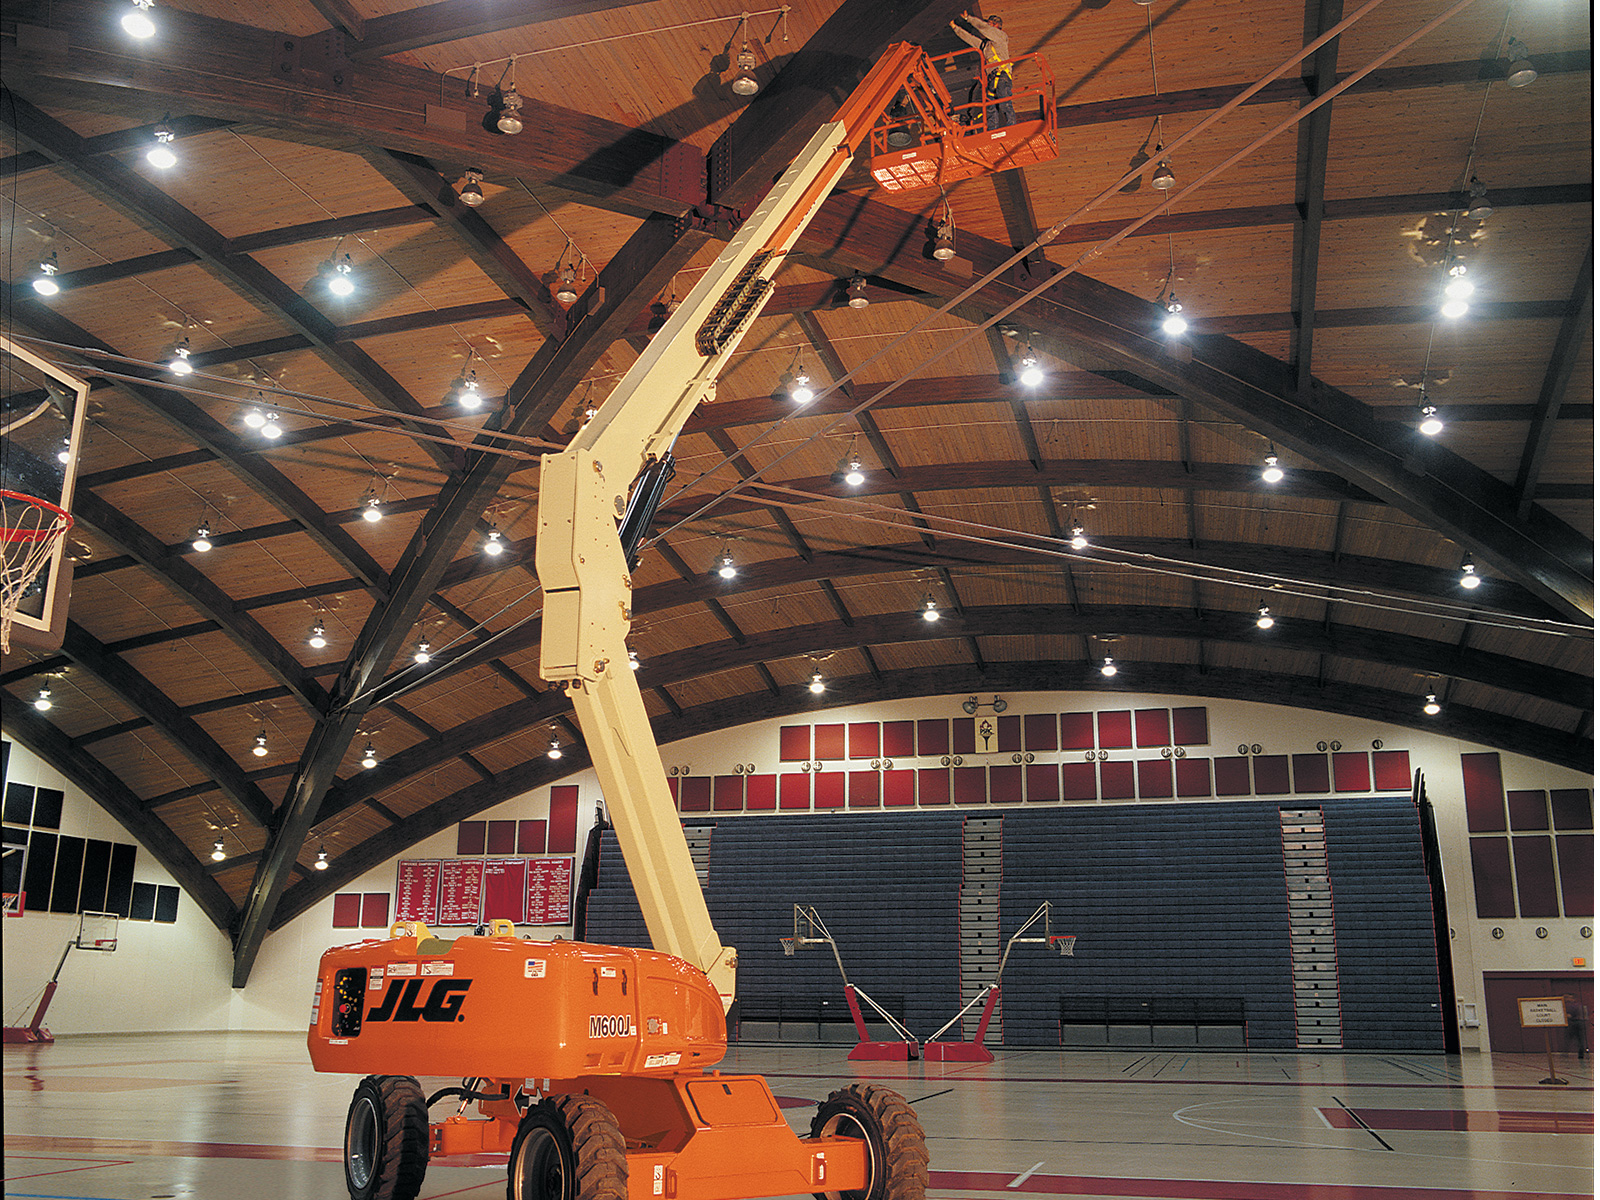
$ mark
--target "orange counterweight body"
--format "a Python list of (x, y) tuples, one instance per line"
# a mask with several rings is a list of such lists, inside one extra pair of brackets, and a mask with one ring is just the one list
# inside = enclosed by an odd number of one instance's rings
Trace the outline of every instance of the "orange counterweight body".
[(569, 942), (530, 942), (498, 929), (491, 936), (433, 937), (424, 926), (404, 923), (402, 935), (326, 950), (319, 965), (308, 1046), (315, 1070), (328, 1072), (456, 1076), (501, 1079), (543, 1079), (601, 1075), (664, 1075), (712, 1066), (726, 1054), (726, 1029), (721, 1000), (702, 972), (676, 957), (652, 951)]

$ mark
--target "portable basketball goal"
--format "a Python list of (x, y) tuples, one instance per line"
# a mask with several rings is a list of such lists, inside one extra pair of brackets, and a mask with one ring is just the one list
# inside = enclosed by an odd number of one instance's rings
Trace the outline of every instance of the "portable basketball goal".
[[(848, 1059), (903, 1061), (917, 1057), (918, 1039), (905, 1025), (849, 979), (836, 942), (813, 906), (794, 904), (793, 909), (793, 936), (779, 939), (786, 956), (792, 956), (797, 949), (826, 945), (831, 949), (842, 978), (848, 1007), (858, 1035), (858, 1041), (848, 1054)], [(888, 1024), (897, 1036), (895, 1040), (873, 1040), (868, 1030), (861, 1008), (863, 1002)]]
[(70, 953), (74, 949), (108, 953), (116, 951), (118, 914), (114, 913), (86, 911), (80, 914), (79, 928), (75, 937), (67, 943), (53, 975), (44, 988), (29, 1024), (25, 1026), (4, 1026), (3, 1043), (8, 1044), (30, 1043), (35, 1044), (53, 1043), (55, 1039), (43, 1023), (48, 1009), (58, 988), (60, 974)]

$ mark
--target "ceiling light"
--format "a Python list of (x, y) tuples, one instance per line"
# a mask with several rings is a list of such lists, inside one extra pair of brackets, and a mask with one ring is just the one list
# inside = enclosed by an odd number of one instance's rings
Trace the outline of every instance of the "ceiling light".
[(1082, 525), (1074, 525), (1070, 531), (1069, 546), (1075, 550), (1082, 550), (1088, 548), (1089, 540)]
[(428, 664), (431, 660), (430, 643), (423, 639), (417, 643), (413, 658), (414, 662), (420, 665)]
[[(1177, 182), (1168, 160), (1162, 158), (1151, 178), (1151, 185), (1154, 189), (1163, 191), (1170, 190), (1176, 186)], [(1158, 143), (1155, 153), (1158, 158), (1161, 154), (1163, 147)]]
[(547, 751), (547, 757), (553, 760), (559, 760), (563, 755), (562, 749), (556, 737), (552, 736), (549, 743), (549, 747)]
[(930, 623), (937, 622), (941, 617), (934, 599), (930, 594), (925, 597), (921, 614), (923, 621)]
[(39, 264), (40, 275), (32, 281), (32, 285), (38, 294), (46, 296), (53, 296), (59, 293), (60, 287), (54, 278), (59, 272), (57, 251), (52, 250), (51, 254)]
[(1461, 571), (1460, 586), (1468, 590), (1474, 590), (1481, 586), (1483, 580), (1481, 576), (1477, 574), (1475, 565), (1469, 558), (1462, 564)]
[(1489, 200), (1487, 187), (1474, 174), (1469, 181), (1469, 201), (1465, 214), (1469, 219), (1484, 220), (1492, 216), (1494, 210)]
[(481, 205), (485, 198), (481, 186), (483, 175), (480, 170), (470, 168), (465, 171), (459, 195), (460, 201), (469, 207), (475, 208)]
[(461, 377), (457, 398), (462, 407), (470, 411), (475, 411), (481, 406), (483, 399), (475, 371), (470, 369)]
[(1037, 357), (1029, 346), (1018, 363), (1019, 371), (1018, 376), (1019, 382), (1028, 387), (1036, 387), (1042, 383), (1044, 378), (1044, 373)]
[(1117, 675), (1117, 668), (1112, 657), (1106, 656), (1101, 667), (1099, 668), (1102, 675), (1109, 678)]
[(1257, 627), (1264, 630), (1272, 628), (1275, 622), (1266, 603), (1262, 602), (1258, 608), (1258, 613), (1256, 623)]
[(821, 673), (813, 672), (812, 677), (807, 689), (813, 694), (821, 694), (826, 690)]
[(1459, 257), (1453, 257), (1447, 269), (1447, 282), (1445, 286), (1445, 295), (1452, 300), (1466, 301), (1475, 291), (1474, 285), (1467, 277), (1467, 266)]
[(62, 448), (58, 450), (57, 457), (58, 464), (67, 465), (71, 460), (71, 438), (68, 436), (62, 439)]
[(802, 369), (793, 376), (793, 383), (790, 389), (790, 396), (798, 404), (804, 405), (814, 399), (815, 393), (810, 384), (810, 376)]
[(947, 261), (955, 257), (954, 237), (955, 227), (952, 219), (947, 217), (938, 223), (935, 238), (935, 245), (933, 251), (933, 257), (940, 261)]
[(496, 127), (502, 134), (515, 135), (522, 132), (523, 126), (521, 111), (523, 101), (513, 83), (503, 91), (501, 97), (500, 114), (496, 121)]
[(243, 423), (249, 428), (259, 430), (265, 425), (267, 418), (260, 408), (252, 407), (244, 414)]
[(497, 557), (504, 553), (505, 547), (500, 531), (495, 528), (491, 528), (487, 535), (483, 550), (486, 555)]
[(369, 495), (364, 501), (361, 512), (362, 519), (369, 523), (376, 523), (382, 520), (383, 516), (381, 501), (377, 495)]
[(631, 671), (638, 671), (641, 667), (641, 663), (637, 651), (629, 649), (628, 654), (628, 664)]
[(319, 846), (316, 859), (313, 865), (313, 869), (323, 871), (328, 869), (327, 852), (324, 846)]
[(374, 745), (369, 741), (364, 750), (360, 765), (365, 769), (369, 770), (374, 768), (379, 764)]
[(265, 414), (265, 419), (260, 431), (262, 437), (268, 440), (275, 440), (282, 436), (283, 430), (276, 412), (269, 412)]
[(133, 11), (125, 13), (121, 20), (122, 28), (132, 37), (143, 40), (152, 37), (156, 32), (156, 26), (147, 13), (153, 6), (153, 0), (132, 0)]
[(737, 577), (738, 571), (731, 553), (725, 547), (716, 560), (714, 569), (717, 576), (725, 580), (730, 580)]
[(1430, 437), (1435, 436), (1441, 432), (1444, 426), (1443, 421), (1439, 416), (1437, 407), (1430, 404), (1424, 404), (1421, 409), (1421, 418), (1418, 428), (1421, 433)]
[(51, 699), (52, 692), (48, 686), (42, 686), (39, 691), (36, 698), (33, 702), (33, 707), (40, 712), (47, 712), (53, 707)]
[(1529, 85), (1538, 78), (1538, 74), (1529, 61), (1529, 52), (1527, 46), (1519, 39), (1514, 36), (1508, 40), (1507, 53), (1510, 60), (1507, 72), (1507, 82), (1510, 87), (1519, 88)]
[(1181, 315), (1183, 306), (1177, 300), (1175, 294), (1169, 294), (1164, 306), (1166, 315), (1162, 322), (1162, 330), (1169, 336), (1174, 337), (1181, 336), (1188, 329), (1188, 321)]
[(570, 263), (562, 266), (559, 277), (559, 286), (555, 294), (556, 300), (564, 306), (569, 306), (576, 302), (578, 295), (576, 288), (576, 273), (574, 268)]
[(166, 124), (160, 124), (152, 131), (156, 143), (146, 152), (146, 160), (153, 166), (162, 170), (169, 169), (177, 164), (177, 156), (170, 146), (176, 136)]
[(846, 290), (849, 307), (856, 309), (864, 308), (870, 304), (865, 277), (858, 273), (853, 275)]
[(194, 551), (202, 553), (208, 552), (214, 547), (211, 538), (212, 532), (206, 523), (201, 523), (197, 528), (191, 544)]
[(738, 96), (746, 97), (756, 94), (760, 85), (753, 73), (756, 61), (746, 41), (736, 59), (738, 73), (730, 84), (731, 91)]
[(312, 626), (308, 639), (308, 645), (314, 649), (322, 649), (326, 647), (327, 643), (325, 626), (319, 621)]
[(265, 757), (268, 753), (267, 738), (263, 729), (258, 735), (252, 748), (251, 753), (256, 757)]
[(1260, 477), (1267, 483), (1276, 483), (1284, 479), (1284, 472), (1280, 466), (1278, 456), (1274, 453), (1268, 453), (1264, 459), (1264, 468)]
[(341, 298), (351, 295), (355, 289), (355, 284), (352, 278), (352, 268), (348, 254), (341, 260), (332, 262), (328, 282), (328, 289), (333, 295)]
[(1465, 300), (1458, 298), (1449, 298), (1441, 305), (1440, 315), (1449, 319), (1456, 319), (1464, 315), (1470, 307)]
[(212, 861), (217, 862), (225, 861), (226, 853), (223, 840), (220, 836), (215, 840), (213, 850), (210, 856)]
[(172, 355), (167, 364), (168, 369), (175, 375), (186, 376), (193, 373), (194, 367), (190, 360), (191, 352), (187, 335), (173, 348)]
[(846, 484), (853, 487), (858, 487), (866, 481), (863, 466), (858, 456), (852, 449), (840, 463), (833, 476), (833, 482)]
[(1442, 706), (1437, 699), (1437, 695), (1433, 693), (1428, 693), (1423, 706), (1423, 712), (1429, 716), (1438, 715), (1442, 710)]

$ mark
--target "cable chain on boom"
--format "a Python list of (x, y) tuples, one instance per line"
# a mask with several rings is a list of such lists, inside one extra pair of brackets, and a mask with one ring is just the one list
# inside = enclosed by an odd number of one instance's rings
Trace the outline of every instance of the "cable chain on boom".
[(738, 336), (744, 325), (749, 321), (772, 286), (770, 280), (758, 276), (772, 256), (772, 251), (761, 251), (750, 260), (717, 302), (696, 334), (696, 346), (703, 357), (713, 357)]

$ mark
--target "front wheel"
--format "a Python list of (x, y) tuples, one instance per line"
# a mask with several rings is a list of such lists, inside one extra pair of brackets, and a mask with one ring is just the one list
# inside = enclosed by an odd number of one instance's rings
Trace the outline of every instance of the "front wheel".
[(923, 1200), (928, 1182), (928, 1158), (924, 1131), (909, 1104), (896, 1091), (876, 1085), (856, 1084), (834, 1092), (820, 1104), (811, 1124), (811, 1137), (851, 1137), (865, 1140), (868, 1150), (868, 1184), (860, 1191), (816, 1193), (817, 1200)]
[(566, 1095), (545, 1099), (529, 1108), (520, 1122), (508, 1165), (508, 1200), (628, 1200), (626, 1145), (615, 1116), (603, 1102), (590, 1096)]
[(416, 1078), (393, 1076), (368, 1076), (357, 1086), (347, 1116), (344, 1145), (345, 1182), (352, 1200), (415, 1200), (424, 1179), (429, 1155), (429, 1127), (426, 1103)]

